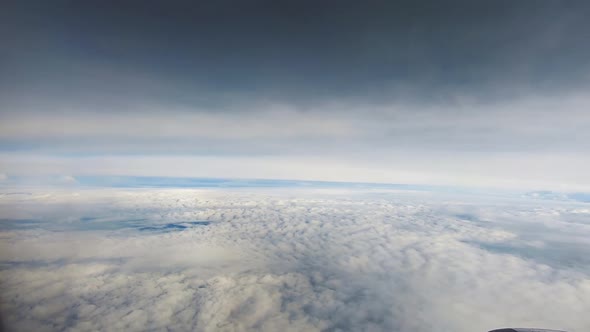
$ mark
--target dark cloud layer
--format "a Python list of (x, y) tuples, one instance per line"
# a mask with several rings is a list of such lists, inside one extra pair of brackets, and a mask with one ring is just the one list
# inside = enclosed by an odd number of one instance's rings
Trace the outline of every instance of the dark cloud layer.
[(563, 89), (587, 80), (590, 67), (590, 24), (586, 19), (589, 6), (583, 3), (535, 1), (454, 2), (318, 1), (280, 2), (272, 1), (164, 2), (160, 1), (96, 2), (57, 1), (53, 2), (28, 2), (5, 6), (2, 16), (3, 62), (7, 68), (2, 80), (3, 94), (19, 101), (31, 92), (49, 99), (125, 104), (140, 98), (193, 105), (218, 106), (234, 99), (268, 98), (300, 104), (341, 98), (383, 100), (402, 96), (422, 101), (435, 100), (457, 93), (484, 96), (491, 94), (509, 94), (516, 86), (528, 89)]

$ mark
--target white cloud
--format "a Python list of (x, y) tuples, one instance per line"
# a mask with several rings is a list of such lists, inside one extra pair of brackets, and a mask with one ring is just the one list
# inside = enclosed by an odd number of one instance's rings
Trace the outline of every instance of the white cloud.
[[(541, 326), (582, 332), (590, 325), (590, 274), (581, 255), (590, 254), (590, 224), (580, 216), (581, 204), (526, 201), (514, 202), (497, 199), (490, 201), (457, 196), (437, 196), (430, 193), (282, 190), (79, 190), (60, 189), (2, 196), (0, 214), (23, 220), (40, 220), (35, 224), (3, 225), (0, 259), (5, 266), (0, 272), (3, 317), (6, 325), (19, 330), (53, 330), (65, 327), (72, 330), (154, 329), (243, 331), (248, 330), (275, 331), (327, 330), (360, 331), (485, 331), (498, 326)], [(137, 230), (143, 225), (179, 223), (206, 219), (212, 224), (168, 232)], [(549, 245), (562, 256), (554, 259), (534, 250)], [(561, 250), (563, 242), (579, 243), (575, 252)], [(570, 265), (559, 264), (570, 259)]]

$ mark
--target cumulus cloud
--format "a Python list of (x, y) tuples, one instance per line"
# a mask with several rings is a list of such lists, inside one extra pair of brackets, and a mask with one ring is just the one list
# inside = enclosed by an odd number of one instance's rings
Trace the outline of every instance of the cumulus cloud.
[[(504, 325), (539, 326), (585, 332), (590, 323), (586, 314), (590, 309), (590, 273), (582, 256), (590, 253), (588, 213), (580, 203), (556, 202), (548, 205), (530, 200), (513, 201), (497, 198), (475, 198), (427, 193), (347, 190), (194, 190), (80, 190), (76, 192), (57, 189), (19, 193), (3, 192), (0, 208), (3, 217), (0, 247), (2, 302), (0, 306), (7, 328), (17, 330), (144, 330), (148, 329), (245, 331), (250, 330), (273, 331), (484, 331)], [(547, 257), (541, 249), (549, 246), (561, 256)], [(160, 226), (145, 232), (145, 225)], [(577, 243), (575, 250), (564, 243)]]

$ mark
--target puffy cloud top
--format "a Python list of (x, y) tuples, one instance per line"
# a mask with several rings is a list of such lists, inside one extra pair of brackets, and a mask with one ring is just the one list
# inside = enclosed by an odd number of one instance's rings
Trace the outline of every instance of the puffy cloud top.
[(251, 189), (211, 190), (104, 190), (3, 192), (0, 207), (3, 216), (0, 249), (3, 320), (9, 329), (30, 330), (163, 329), (209, 331), (283, 330), (394, 331), (484, 331), (503, 326), (537, 326), (582, 332), (590, 325), (586, 312), (590, 311), (589, 216), (582, 203), (529, 201), (414, 192), (332, 189)]

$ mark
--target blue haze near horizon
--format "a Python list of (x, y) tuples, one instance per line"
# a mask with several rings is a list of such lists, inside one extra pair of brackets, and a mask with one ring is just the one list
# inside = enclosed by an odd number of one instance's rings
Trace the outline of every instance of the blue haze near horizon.
[(316, 181), (273, 179), (246, 179), (224, 178), (176, 177), (134, 176), (78, 176), (70, 179), (74, 182), (64, 182), (61, 176), (32, 177), (28, 176), (11, 176), (0, 183), (0, 188), (20, 188), (44, 186), (66, 187), (70, 186), (78, 187), (133, 188), (311, 188), (370, 189), (383, 190), (383, 189), (465, 194), (503, 196), (515, 198), (522, 197), (551, 201), (561, 201), (566, 200), (582, 202), (590, 202), (590, 193), (582, 192), (558, 192), (545, 190), (537, 191), (511, 189), (511, 190), (494, 188), (457, 186), (390, 183), (349, 182), (339, 181)]

